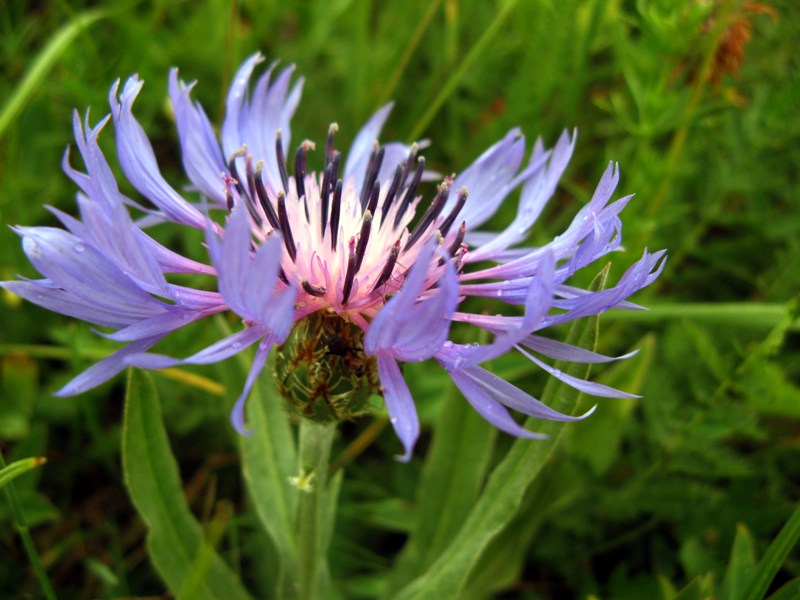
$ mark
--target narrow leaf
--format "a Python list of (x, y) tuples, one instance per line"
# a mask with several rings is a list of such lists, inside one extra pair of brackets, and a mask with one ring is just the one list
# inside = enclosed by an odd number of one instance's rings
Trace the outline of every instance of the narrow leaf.
[(23, 79), (14, 92), (8, 99), (0, 112), (0, 139), (8, 126), (22, 110), (38, 85), (46, 78), (48, 73), (63, 52), (82, 31), (96, 21), (106, 16), (109, 11), (100, 9), (88, 11), (75, 17), (53, 36), (45, 48), (41, 51)]
[(199, 584), (192, 583), (193, 598), (234, 600), (250, 598), (242, 584), (204, 538), (203, 530), (190, 511), (183, 492), (177, 463), (171, 451), (161, 416), (160, 405), (155, 388), (149, 375), (131, 369), (127, 387), (122, 445), (122, 459), (126, 485), (133, 503), (148, 527), (147, 545), (152, 563), (172, 591), (177, 594), (191, 581), (198, 577), (197, 568), (202, 567)]
[(752, 576), (756, 563), (752, 535), (745, 525), (740, 523), (737, 527), (729, 561), (723, 581), (721, 597), (730, 600), (738, 600), (743, 594), (746, 586)]
[(800, 508), (796, 508), (792, 515), (769, 547), (757, 567), (744, 594), (740, 596), (741, 600), (760, 600), (764, 598), (773, 579), (800, 537)]

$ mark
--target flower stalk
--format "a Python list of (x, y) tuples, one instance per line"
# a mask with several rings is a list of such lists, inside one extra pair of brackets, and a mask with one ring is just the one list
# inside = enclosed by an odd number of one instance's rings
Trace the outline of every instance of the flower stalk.
[(332, 518), (332, 513), (326, 510), (329, 500), (329, 469), (331, 448), (336, 430), (336, 422), (319, 423), (308, 419), (301, 419), (299, 433), (299, 475), (292, 481), (299, 491), (297, 512), (298, 574), (297, 597), (301, 600), (315, 600), (324, 596), (328, 578), (326, 518)]

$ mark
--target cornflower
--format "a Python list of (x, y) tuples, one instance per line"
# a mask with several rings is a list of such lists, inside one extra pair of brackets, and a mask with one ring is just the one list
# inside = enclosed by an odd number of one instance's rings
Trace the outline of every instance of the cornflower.
[[(249, 91), (253, 71), (264, 59), (257, 53), (242, 64), (230, 89), (219, 139), (201, 106), (190, 99), (191, 87), (179, 80), (176, 68), (169, 73), (169, 89), (186, 173), (202, 202), (191, 203), (162, 177), (148, 137), (131, 111), (143, 84), (137, 76), (114, 84), (109, 95), (111, 114), (94, 126), (74, 113), (74, 133), (86, 172), (71, 167), (68, 148), (62, 167), (78, 186), (79, 219), (51, 207), (64, 227), (16, 227), (27, 257), (44, 278), (1, 283), (5, 288), (39, 306), (113, 330), (99, 334), (127, 345), (84, 371), (56, 393), (62, 396), (77, 394), (101, 384), (129, 366), (154, 369), (222, 361), (256, 344), (255, 358), (231, 416), (235, 429), (246, 434), (245, 402), (273, 347), (278, 347), (273, 377), (297, 414), (319, 421), (339, 420), (360, 413), (371, 394), (381, 394), (408, 461), (420, 432), (416, 408), (398, 362), (437, 361), (476, 411), (504, 433), (529, 438), (543, 437), (519, 425), (507, 408), (541, 419), (568, 421), (584, 418), (562, 414), (479, 365), (514, 349), (555, 378), (587, 394), (602, 397), (633, 397), (604, 385), (576, 378), (550, 366), (545, 359), (595, 364), (627, 357), (610, 357), (540, 335), (547, 328), (616, 308), (636, 309), (626, 298), (654, 281), (663, 269), (665, 252), (645, 252), (612, 287), (594, 292), (567, 284), (573, 273), (621, 247), (620, 213), (632, 197), (611, 200), (619, 179), (618, 166), (610, 163), (591, 198), (561, 235), (541, 247), (520, 247), (554, 191), (575, 147), (575, 136), (564, 132), (550, 151), (538, 139), (526, 163), (525, 137), (514, 128), (459, 174), (443, 178), (431, 200), (417, 194), (421, 183), (437, 176), (427, 170), (418, 144), (376, 142), (392, 105), (381, 108), (359, 131), (345, 160), (335, 147), (336, 124), (327, 131), (320, 174), (308, 168), (314, 144), (306, 140), (297, 147), (289, 175), (290, 122), (301, 97), (302, 79), (292, 84), (292, 66), (277, 73), (274, 62)], [(241, 330), (184, 359), (149, 352), (166, 335), (214, 314), (231, 311), (243, 322)], [(147, 224), (167, 222), (204, 231), (209, 265), (176, 254), (147, 234)], [(120, 167), (146, 204), (123, 195), (96, 139), (109, 120), (113, 121)], [(490, 298), (523, 310), (511, 316), (468, 313), (462, 304), (469, 297)], [(480, 229), (515, 190), (520, 190), (516, 217), (499, 233)], [(487, 344), (460, 344), (448, 339), (452, 323), (465, 323), (492, 333)], [(171, 283), (176, 273), (214, 276), (217, 292)], [(225, 219), (210, 218), (223, 210)]]

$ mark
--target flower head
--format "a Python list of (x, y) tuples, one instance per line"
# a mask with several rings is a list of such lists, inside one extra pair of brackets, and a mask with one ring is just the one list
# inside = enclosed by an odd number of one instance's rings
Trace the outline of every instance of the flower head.
[[(516, 436), (538, 437), (512, 419), (507, 408), (542, 419), (573, 420), (478, 366), (514, 348), (561, 381), (593, 396), (629, 396), (623, 392), (566, 375), (550, 367), (543, 358), (592, 363), (614, 359), (539, 335), (545, 328), (615, 308), (637, 308), (625, 300), (659, 276), (665, 252), (645, 253), (612, 288), (592, 292), (566, 284), (573, 273), (620, 247), (620, 213), (631, 197), (611, 201), (619, 176), (616, 165), (609, 165), (589, 203), (580, 209), (566, 231), (542, 247), (518, 247), (552, 195), (572, 153), (576, 138), (565, 132), (550, 151), (538, 140), (525, 164), (525, 137), (515, 128), (459, 174), (443, 178), (432, 198), (419, 194), (421, 182), (436, 177), (427, 170), (418, 145), (376, 142), (391, 106), (380, 109), (359, 132), (345, 159), (335, 147), (336, 124), (330, 126), (324, 149), (304, 140), (289, 161), (290, 121), (300, 99), (302, 80), (291, 85), (292, 67), (277, 73), (273, 63), (249, 92), (251, 75), (263, 58), (257, 54), (246, 61), (233, 79), (219, 141), (201, 106), (190, 99), (191, 89), (170, 72), (169, 87), (187, 177), (206, 200), (201, 207), (188, 201), (161, 176), (150, 142), (131, 111), (143, 83), (135, 76), (110, 90), (111, 115), (94, 127), (74, 115), (75, 138), (87, 172), (76, 171), (65, 154), (64, 169), (78, 186), (79, 219), (52, 208), (65, 228), (17, 227), (25, 252), (43, 278), (2, 283), (4, 287), (40, 306), (115, 330), (102, 335), (128, 344), (72, 380), (58, 393), (69, 396), (98, 385), (130, 365), (151, 368), (218, 362), (256, 344), (255, 360), (231, 418), (237, 430), (246, 431), (243, 405), (273, 346), (281, 346), (276, 368), (279, 386), (302, 415), (325, 420), (345, 417), (357, 412), (371, 392), (381, 393), (407, 459), (420, 432), (415, 406), (397, 362), (438, 361), (475, 409), (498, 428)], [(184, 359), (149, 352), (166, 334), (224, 310), (234, 312), (244, 324), (241, 330)], [(167, 221), (205, 231), (209, 265), (173, 253), (147, 234), (146, 223)], [(110, 117), (114, 121), (119, 162), (128, 180), (148, 204), (123, 196), (96, 139)], [(461, 304), (469, 296), (486, 297), (524, 308), (520, 316), (469, 314)], [(518, 212), (510, 225), (499, 233), (479, 230), (514, 190), (519, 190)], [(495, 334), (492, 342), (484, 345), (458, 344), (448, 339), (452, 322), (466, 323)], [(169, 275), (176, 273), (215, 275), (218, 291), (207, 291), (171, 283)], [(311, 169), (320, 154), (321, 172)]]

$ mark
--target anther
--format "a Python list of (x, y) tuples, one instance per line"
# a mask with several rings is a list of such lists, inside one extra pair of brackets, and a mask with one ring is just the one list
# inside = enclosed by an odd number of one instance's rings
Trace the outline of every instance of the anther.
[(334, 142), (335, 134), (338, 132), (339, 128), (338, 124), (334, 122), (329, 127), (326, 142), (325, 156), (324, 157), (326, 168), (333, 158), (334, 146)]
[(277, 196), (278, 206), (278, 218), (286, 249), (292, 261), (294, 261), (296, 257), (296, 249), (290, 225), (286, 208), (286, 196), (284, 192), (279, 191)]
[(398, 239), (392, 247), (387, 261), (381, 273), (372, 289), (372, 292), (376, 290), (385, 283), (386, 283), (392, 274), (400, 252), (400, 240)]
[(284, 191), (288, 191), (289, 187), (288, 182), (288, 175), (286, 167), (286, 160), (282, 144), (282, 130), (279, 128), (276, 132), (276, 158), (278, 165), (279, 173)]
[(417, 167), (411, 182), (406, 191), (400, 206), (394, 220), (394, 228), (398, 227), (401, 220), (413, 199), (422, 176), (425, 166), (425, 158), (420, 156), (417, 160)]
[(331, 234), (331, 249), (335, 250), (338, 240), (338, 235), (340, 215), (342, 191), (343, 184), (341, 179), (338, 179), (331, 202), (330, 226)]
[(276, 230), (280, 230), (280, 225), (278, 217), (273, 206), (269, 198), (265, 187), (263, 183), (262, 175), (263, 161), (260, 160), (256, 163), (254, 177), (254, 183), (256, 191), (256, 195), (270, 225)]
[(316, 286), (312, 284), (307, 280), (303, 280), (301, 284), (304, 291), (310, 295), (317, 297), (321, 297), (325, 295), (326, 291), (326, 288), (322, 286)]

